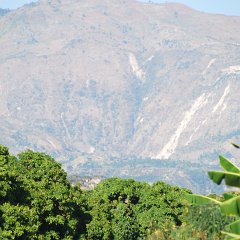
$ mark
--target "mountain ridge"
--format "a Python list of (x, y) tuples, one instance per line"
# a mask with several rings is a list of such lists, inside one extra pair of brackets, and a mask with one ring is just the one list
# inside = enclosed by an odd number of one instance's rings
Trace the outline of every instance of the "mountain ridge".
[[(0, 117), (0, 141), (15, 151), (21, 151), (26, 148), (47, 152), (55, 156), (69, 172), (91, 175), (113, 174), (115, 159), (135, 158), (180, 160), (191, 163), (201, 162), (206, 168), (216, 162), (217, 154), (224, 153), (228, 156), (235, 156), (227, 142), (239, 139), (240, 127), (237, 121), (240, 112), (238, 107), (240, 62), (238, 57), (240, 52), (240, 36), (239, 31), (240, 17), (232, 17), (202, 13), (179, 4), (150, 4), (133, 1), (70, 1), (43, 1), (17, 9), (0, 18), (0, 42), (1, 50), (0, 67), (2, 75), (0, 79), (1, 86)], [(116, 174), (131, 177), (133, 165), (126, 169), (122, 168)], [(140, 166), (149, 176), (159, 168)], [(163, 171), (159, 177), (169, 177)], [(176, 170), (171, 168), (168, 174)]]

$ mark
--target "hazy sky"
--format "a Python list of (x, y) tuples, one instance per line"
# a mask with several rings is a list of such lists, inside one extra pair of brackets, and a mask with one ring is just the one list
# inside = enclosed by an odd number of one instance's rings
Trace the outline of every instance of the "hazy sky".
[(6, 8), (13, 9), (23, 6), (25, 4), (30, 3), (35, 1), (35, 2), (38, 0), (0, 0), (0, 8)]
[(174, 0), (170, 1), (158, 0), (152, 0), (152, 2), (164, 3), (165, 2), (175, 2), (182, 3), (195, 9), (206, 12), (215, 13), (222, 13), (228, 15), (235, 15), (240, 16), (240, 0)]
[[(229, 15), (236, 15), (240, 16), (240, 0), (174, 0), (170, 1), (164, 0), (150, 0), (153, 2), (157, 2), (161, 3), (166, 2), (176, 2), (183, 3), (195, 9), (206, 12), (217, 13), (221, 13)], [(33, 1), (34, 0), (0, 0), (0, 8), (8, 8), (12, 9), (17, 8), (27, 3), (29, 3)], [(149, 1), (147, 0), (140, 0), (143, 1)]]

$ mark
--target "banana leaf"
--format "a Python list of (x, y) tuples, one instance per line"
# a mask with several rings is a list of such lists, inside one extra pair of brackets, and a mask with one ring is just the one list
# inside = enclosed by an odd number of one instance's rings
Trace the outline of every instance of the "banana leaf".
[(227, 226), (229, 226), (230, 227), (231, 233), (238, 234), (240, 234), (240, 219), (234, 222)]
[(186, 194), (186, 195), (185, 199), (191, 204), (203, 205), (206, 204), (220, 204), (220, 202), (212, 198), (207, 197), (202, 195), (194, 194)]
[(225, 157), (221, 156), (219, 156), (220, 163), (223, 169), (229, 172), (238, 173), (240, 173), (240, 169), (232, 163), (227, 159)]
[(230, 199), (220, 203), (220, 207), (222, 212), (227, 215), (229, 215), (240, 216), (240, 196), (236, 196), (238, 197), (234, 197)]
[(216, 204), (220, 206), (221, 210), (225, 215), (229, 215), (240, 216), (240, 196), (234, 197), (226, 201), (222, 202), (220, 202), (216, 200), (202, 195), (194, 194), (186, 194), (185, 199), (191, 204), (201, 205), (210, 204)]
[(224, 178), (226, 185), (236, 187), (240, 187), (240, 174), (236, 173), (229, 172), (217, 171), (209, 171), (208, 174), (210, 178), (211, 178), (213, 182), (219, 185), (222, 181)]
[(231, 240), (240, 240), (240, 235), (226, 232), (222, 231), (222, 234), (229, 236), (230, 238), (227, 239)]
[(235, 197), (237, 196), (231, 193), (223, 193), (224, 200), (228, 200), (234, 197)]

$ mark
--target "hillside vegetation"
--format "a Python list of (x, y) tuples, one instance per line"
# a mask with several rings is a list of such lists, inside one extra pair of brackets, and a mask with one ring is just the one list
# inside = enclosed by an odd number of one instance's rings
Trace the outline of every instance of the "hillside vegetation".
[[(219, 233), (231, 219), (224, 216), (216, 206), (203, 207), (199, 206), (189, 207), (184, 199), (189, 190), (171, 186), (162, 182), (157, 182), (151, 185), (144, 182), (139, 182), (129, 179), (110, 178), (99, 183), (94, 190), (82, 190), (78, 184), (72, 185), (61, 165), (48, 155), (28, 150), (21, 153), (16, 157), (11, 155), (6, 147), (0, 145), (0, 233), (1, 239), (81, 239), (98, 240), (102, 239), (109, 240), (114, 239), (119, 240), (150, 239), (221, 239)], [(212, 228), (213, 220), (215, 224)]]

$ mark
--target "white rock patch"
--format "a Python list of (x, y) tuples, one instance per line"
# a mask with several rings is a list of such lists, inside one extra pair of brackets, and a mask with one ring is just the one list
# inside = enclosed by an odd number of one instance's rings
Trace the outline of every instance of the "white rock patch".
[(205, 75), (206, 74), (208, 69), (213, 65), (216, 60), (216, 58), (212, 59), (211, 59), (204, 71), (203, 70), (202, 75)]
[(200, 128), (201, 127), (207, 122), (207, 118), (201, 122), (197, 128), (195, 128), (193, 132), (189, 138), (189, 139), (185, 145), (186, 146), (188, 146), (192, 140), (193, 137)]
[(135, 56), (133, 55), (135, 54), (130, 53), (129, 56), (129, 62), (132, 68), (132, 70), (135, 75), (139, 80), (144, 81), (145, 75), (144, 71), (143, 71), (139, 65)]
[(223, 73), (232, 74), (240, 74), (240, 65), (235, 65), (237, 66), (231, 66), (227, 68), (222, 70)]
[(57, 149), (57, 146), (53, 143), (54, 142), (49, 139), (47, 139), (48, 143), (50, 143), (54, 149)]
[(90, 153), (90, 154), (95, 152), (95, 148), (92, 146), (90, 146), (88, 153)]
[(227, 95), (229, 94), (230, 90), (230, 85), (228, 85), (225, 89), (223, 94), (219, 101), (218, 102), (214, 107), (212, 113), (215, 113), (219, 108), (223, 106), (222, 111), (227, 107), (224, 107), (224, 102)]
[(63, 116), (64, 113), (62, 111), (61, 116), (61, 118), (63, 126), (67, 135), (68, 139), (71, 140), (71, 137), (68, 129)]
[(180, 136), (187, 127), (192, 118), (198, 110), (200, 110), (208, 101), (208, 95), (207, 97), (205, 93), (203, 94), (197, 98), (191, 107), (185, 114), (179, 126), (175, 132), (171, 137), (168, 143), (167, 143), (156, 157), (158, 159), (167, 159), (174, 153), (176, 148), (177, 148)]
[(145, 60), (143, 64), (141, 65), (144, 65), (148, 62), (152, 60), (154, 57), (153, 55), (151, 56)]

